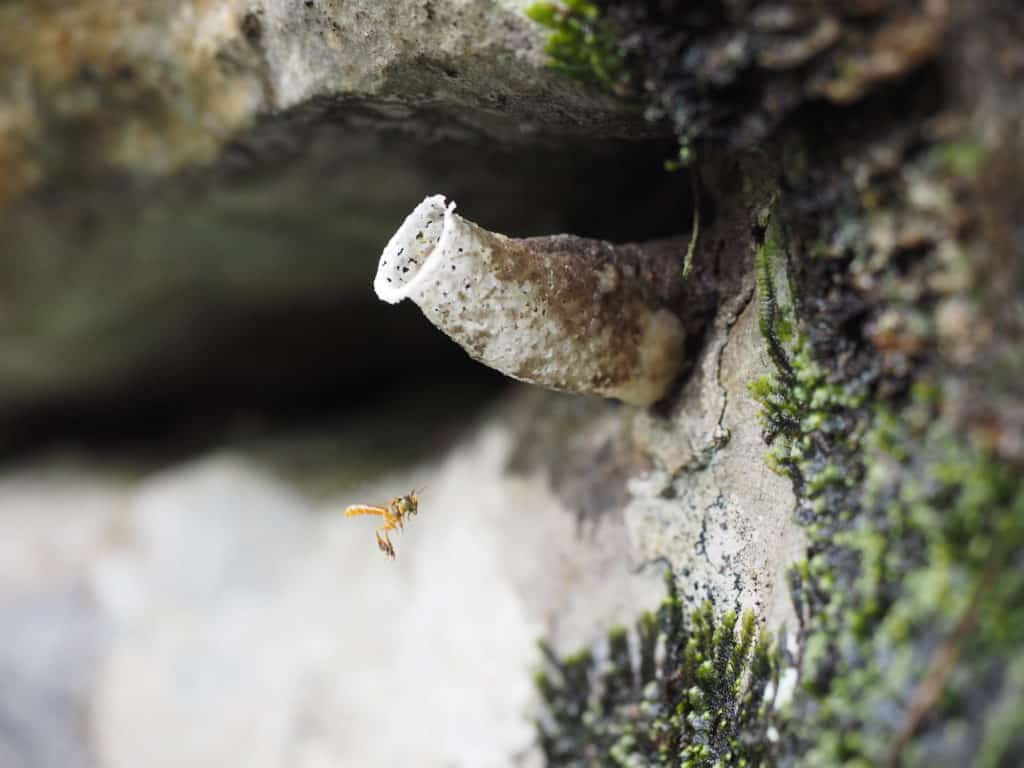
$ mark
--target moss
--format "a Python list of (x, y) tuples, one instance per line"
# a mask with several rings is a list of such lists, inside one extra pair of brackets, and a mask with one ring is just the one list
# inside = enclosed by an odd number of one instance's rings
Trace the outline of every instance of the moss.
[(778, 375), (790, 384), (794, 383), (794, 373), (783, 344), (792, 337), (792, 312), (789, 307), (780, 305), (779, 292), (776, 282), (779, 274), (786, 274), (784, 263), (785, 252), (779, 218), (769, 213), (762, 243), (755, 253), (759, 318), (759, 327)]
[[(557, 765), (681, 765), (684, 755), (653, 749), (667, 743), (691, 745), (687, 758), (708, 765), (739, 758), (785, 766), (968, 765), (1024, 765), (1024, 485), (1020, 467), (994, 452), (1012, 429), (998, 420), (1020, 402), (1003, 382), (1024, 380), (1024, 360), (1007, 361), (1012, 344), (987, 343), (998, 316), (977, 297), (1000, 295), (982, 270), (997, 260), (977, 242), (983, 223), (974, 186), (990, 162), (987, 151), (971, 136), (933, 144), (927, 129), (914, 133), (912, 120), (931, 107), (908, 93), (907, 117), (890, 137), (841, 132), (843, 157), (797, 133), (799, 156), (775, 175), (786, 179), (755, 219), (759, 322), (772, 372), (750, 383), (751, 394), (759, 404), (771, 465), (794, 480), (796, 517), (808, 532), (808, 556), (788, 574), (800, 623), (797, 691), (781, 713), (762, 709), (744, 726), (749, 733), (777, 728), (781, 740), (753, 754), (715, 748), (700, 736), (706, 699), (699, 685), (718, 677), (710, 655), (684, 660), (685, 675), (699, 686), (666, 701), (664, 689), (650, 688), (648, 697), (626, 696), (634, 708), (618, 712), (577, 705), (588, 714), (574, 747), (550, 762)], [(650, 91), (650, 115), (670, 121), (686, 153), (696, 140), (742, 145), (772, 132), (782, 113), (770, 113), (760, 95), (778, 94), (756, 62), (738, 45), (727, 54), (708, 41), (756, 41), (757, 29), (749, 36), (710, 33), (738, 25), (730, 6), (717, 16), (685, 3), (646, 14), (635, 3), (615, 0), (604, 5), (606, 18), (629, 33), (631, 58), (647, 68), (634, 79)], [(819, 94), (840, 104), (876, 85), (848, 65), (865, 39), (848, 20), (840, 37), (824, 55), (817, 50), (800, 64), (811, 81), (831, 80)], [(633, 674), (632, 691), (672, 671), (649, 660), (646, 676)], [(694, 709), (682, 720), (657, 715), (684, 705)], [(601, 689), (601, 666), (591, 659), (590, 687)], [(744, 197), (753, 198), (754, 174), (744, 174)], [(702, 638), (696, 615), (685, 632)], [(778, 50), (778, 44), (752, 44), (751, 51)], [(715, 626), (735, 627), (735, 619), (726, 615)]]
[(671, 766), (675, 768), (700, 768), (769, 765), (773, 743), (767, 736), (774, 712), (772, 692), (778, 689), (779, 654), (768, 633), (759, 630), (753, 612), (716, 614), (709, 602), (686, 616), (675, 579), (667, 575), (667, 597), (656, 613), (643, 614), (632, 636), (622, 627), (612, 629), (601, 653), (587, 649), (561, 660), (546, 645), (542, 645), (548, 668), (537, 677), (537, 685), (547, 709), (538, 725), (540, 741), (549, 766)]
[(975, 140), (952, 141), (936, 145), (929, 152), (929, 159), (948, 173), (969, 178), (977, 177), (988, 161), (988, 153), (982, 144)]
[(779, 217), (770, 213), (765, 224), (763, 240), (755, 253), (759, 326), (775, 373), (757, 378), (747, 386), (751, 395), (762, 406), (761, 417), (767, 441), (772, 447), (767, 460), (774, 469), (791, 477), (802, 486), (807, 497), (814, 499), (840, 479), (842, 472), (838, 465), (831, 464), (823, 451), (813, 451), (812, 435), (827, 436), (829, 444), (844, 442), (852, 451), (856, 446), (847, 413), (861, 406), (865, 395), (829, 381), (823, 369), (813, 358), (806, 334), (796, 331), (794, 307), (781, 296), (789, 293), (786, 244)]
[[(828, 241), (790, 242), (780, 206), (772, 203), (755, 224), (762, 237), (755, 254), (760, 324), (772, 372), (750, 384), (770, 446), (769, 463), (793, 480), (798, 500), (796, 515), (808, 533), (808, 557), (791, 568), (790, 581), (800, 621), (800, 652), (790, 663), (800, 679), (792, 700), (779, 712), (740, 687), (721, 643), (743, 648), (754, 616), (719, 615), (705, 605), (684, 624), (676, 595), (637, 628), (638, 663), (630, 663), (628, 633), (616, 629), (603, 652), (578, 656), (573, 666), (543, 679), (550, 716), (540, 730), (550, 765), (606, 766), (764, 764), (807, 767), (901, 765), (1019, 765), (1024, 759), (1024, 482), (1018, 467), (999, 459), (943, 418), (950, 409), (945, 367), (928, 346), (917, 355), (910, 374), (887, 366), (847, 367), (850, 358), (869, 358), (892, 339), (865, 336), (838, 340), (807, 320), (814, 311), (793, 298), (813, 292), (792, 277), (806, 274), (811, 259), (837, 307), (851, 306), (841, 296), (857, 280), (895, 297), (908, 259), (880, 260), (846, 231), (863, 231), (865, 212), (850, 206), (825, 223)], [(929, 152), (919, 154), (914, 183), (959, 184), (964, 179)], [(751, 681), (778, 679), (779, 655), (738, 652), (751, 660)], [(892, 211), (902, 193), (868, 188), (863, 192), (873, 205)], [(923, 271), (936, 273), (937, 247), (911, 252)], [(658, 635), (674, 639), (662, 664), (653, 655)], [(934, 303), (909, 304), (931, 325)], [(877, 275), (849, 270), (849, 264), (871, 264)], [(897, 299), (881, 300), (879, 312), (887, 311)], [(855, 255), (836, 250), (842, 241)]]
[(534, 21), (551, 30), (545, 49), (552, 67), (576, 79), (612, 90), (622, 91), (628, 83), (629, 78), (625, 68), (625, 55), (619, 46), (616, 32), (602, 21), (599, 7), (586, 0), (564, 0), (562, 4), (550, 2), (535, 2), (526, 9), (526, 15)]
[[(861, 456), (865, 469), (859, 506), (854, 521), (817, 538), (819, 566), (801, 569), (801, 610), (810, 617), (800, 672), (806, 684), (791, 725), (801, 765), (885, 764), (901, 756), (909, 762), (957, 765), (962, 758), (946, 740), (955, 724), (965, 741), (999, 754), (988, 763), (1000, 766), (1011, 752), (1019, 757), (1024, 744), (1018, 735), (1008, 738), (1006, 697), (1013, 701), (1022, 694), (1013, 679), (989, 689), (978, 682), (996, 683), (999, 669), (1019, 666), (1024, 635), (1024, 579), (1019, 574), (1024, 543), (1024, 485), (1015, 471), (963, 442), (939, 417), (934, 402), (911, 401), (899, 415), (880, 405)], [(821, 739), (828, 732), (848, 735), (842, 739)], [(993, 718), (986, 723), (985, 711), (992, 710)]]
[[(761, 405), (771, 464), (791, 477), (798, 497), (797, 518), (805, 525), (810, 541), (809, 558), (793, 567), (790, 580), (801, 625), (801, 651), (796, 663), (801, 683), (780, 725), (783, 743), (778, 760), (781, 765), (816, 766), (931, 765), (1018, 765), (1024, 757), (1024, 714), (1021, 709), (1024, 650), (1024, 489), (1020, 469), (971, 440), (943, 417), (955, 405), (945, 384), (950, 367), (929, 347), (918, 353), (911, 378), (904, 369), (875, 367), (867, 377), (844, 376), (841, 364), (820, 358), (843, 348), (831, 334), (820, 334), (826, 343), (815, 347), (798, 306), (781, 298), (785, 269), (806, 269), (806, 264), (794, 265), (783, 227), (769, 222), (755, 260), (762, 331), (774, 372), (751, 383), (750, 392)], [(944, 145), (918, 155), (915, 180), (942, 193), (943, 185), (957, 185), (978, 157), (972, 150), (963, 155)], [(862, 286), (880, 286), (883, 310), (902, 300), (906, 258), (891, 265), (870, 252), (860, 252), (852, 262), (879, 265), (870, 282), (857, 273)], [(885, 204), (889, 214), (909, 196), (899, 191), (867, 190), (873, 205)], [(927, 247), (913, 253), (923, 273), (937, 274), (940, 249)], [(829, 287), (849, 285), (842, 258), (827, 266)], [(913, 307), (929, 325), (935, 304), (919, 302)], [(812, 242), (801, 254), (827, 254), (831, 249)], [(849, 211), (836, 219), (835, 227), (850, 226)], [(887, 354), (893, 340), (873, 338)], [(782, 320), (792, 323), (789, 339), (784, 339)]]

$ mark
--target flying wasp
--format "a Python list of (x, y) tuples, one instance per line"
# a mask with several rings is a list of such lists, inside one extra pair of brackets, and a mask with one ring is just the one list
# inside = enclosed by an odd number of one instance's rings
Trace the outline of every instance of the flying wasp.
[(366, 515), (375, 515), (383, 518), (384, 525), (376, 530), (376, 535), (378, 546), (390, 559), (395, 559), (395, 550), (389, 536), (390, 531), (404, 529), (404, 521), (418, 514), (418, 502), (417, 491), (413, 490), (408, 495), (392, 498), (387, 507), (374, 505), (353, 505), (346, 507), (345, 516), (350, 517)]

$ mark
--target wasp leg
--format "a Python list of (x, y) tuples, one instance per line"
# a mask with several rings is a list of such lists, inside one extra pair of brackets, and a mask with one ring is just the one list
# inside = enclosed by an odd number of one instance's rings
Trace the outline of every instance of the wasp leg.
[(377, 542), (379, 547), (389, 558), (394, 559), (395, 557), (395, 552), (394, 547), (388, 536), (389, 525), (376, 530)]
[(388, 514), (384, 515), (386, 520), (392, 527), (398, 526), (396, 527), (400, 529), (404, 529), (403, 515), (398, 505), (399, 499), (396, 498), (391, 500), (388, 510)]

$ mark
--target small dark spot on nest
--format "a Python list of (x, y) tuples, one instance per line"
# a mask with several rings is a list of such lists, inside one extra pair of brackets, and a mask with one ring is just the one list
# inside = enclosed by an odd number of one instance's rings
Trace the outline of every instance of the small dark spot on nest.
[(257, 43), (261, 40), (263, 31), (262, 27), (262, 23), (257, 14), (253, 12), (249, 12), (243, 17), (240, 25), (242, 33), (247, 40), (251, 43)]
[(83, 63), (79, 69), (78, 73), (78, 77), (80, 81), (87, 83), (95, 82), (98, 78), (98, 74), (94, 66), (88, 63)]

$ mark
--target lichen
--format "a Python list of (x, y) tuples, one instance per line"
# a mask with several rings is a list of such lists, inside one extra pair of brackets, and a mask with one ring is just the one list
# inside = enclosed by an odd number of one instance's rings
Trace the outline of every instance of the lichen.
[(647, 93), (651, 118), (663, 119), (674, 128), (684, 152), (698, 141), (734, 147), (753, 144), (771, 135), (784, 120), (807, 103), (820, 100), (846, 105), (893, 81), (908, 77), (939, 54), (951, 14), (944, 8), (908, 3), (896, 9), (877, 3), (854, 14), (848, 12), (848, 4), (834, 0), (816, 3), (724, 2), (720, 0), (699, 3), (622, 0), (602, 0), (603, 18), (620, 31), (634, 79)]
[[(859, 99), (855, 129), (845, 129), (853, 113), (817, 112), (825, 120), (806, 133), (792, 127), (781, 166), (769, 148), (759, 154), (760, 175), (775, 178), (753, 225), (760, 328), (771, 373), (752, 382), (773, 467), (792, 479), (798, 501), (794, 515), (809, 535), (807, 557), (792, 567), (789, 583), (800, 622), (797, 656), (787, 660), (800, 681), (791, 701), (779, 712), (762, 711), (750, 728), (779, 731), (779, 745), (757, 757), (781, 766), (1024, 765), (1024, 451), (1021, 389), (1021, 274), (1013, 239), (1020, 196), (993, 188), (1016, 186), (1021, 162), (1005, 146), (1001, 165), (980, 138), (960, 133), (978, 121), (957, 112), (954, 97), (937, 112), (938, 88), (904, 87), (902, 117), (891, 117), (892, 99), (862, 99), (886, 82), (906, 78), (959, 45), (944, 38), (952, 15), (926, 4), (891, 12), (882, 5), (855, 17), (830, 4), (789, 4), (753, 13), (750, 4), (667, 4), (607, 0), (603, 18), (621, 30), (634, 78), (647, 92), (649, 117), (670, 123), (686, 154), (698, 140), (706, 166), (716, 164), (712, 146), (740, 147), (771, 138), (808, 99), (844, 106)], [(578, 703), (577, 742), (563, 741), (562, 765), (650, 764), (637, 736), (641, 707), (626, 725), (586, 706), (590, 690)], [(730, 204), (721, 191), (715, 200), (723, 214)], [(749, 199), (755, 179), (743, 178), (744, 196)], [(595, 721), (616, 726), (599, 736)], [(600, 688), (598, 671), (583, 677)], [(584, 667), (600, 669), (591, 652)], [(609, 748), (587, 753), (592, 742)]]
[[(989, 763), (999, 765), (1013, 749), (1019, 758), (1024, 742), (1019, 735), (1007, 738), (1005, 726), (986, 726), (986, 711), (999, 709), (1002, 696), (1020, 697), (1020, 688), (1003, 684), (999, 670), (1020, 665), (1024, 628), (1024, 582), (1020, 570), (1024, 548), (1024, 487), (1016, 471), (963, 442), (938, 416), (938, 403), (919, 394), (899, 414), (880, 404), (860, 458), (865, 469), (859, 504), (844, 521), (816, 540), (818, 552), (795, 575), (801, 613), (809, 619), (805, 630), (809, 641), (800, 671), (804, 686), (790, 730), (799, 745), (799, 765), (885, 764), (902, 759), (913, 764), (961, 765), (971, 744), (983, 743), (1000, 754)], [(998, 731), (998, 748), (981, 736), (988, 730)], [(1017, 726), (1024, 724), (1024, 713), (1017, 712)]]
[[(769, 462), (795, 484), (797, 520), (808, 534), (807, 557), (791, 567), (790, 585), (799, 622), (798, 651), (792, 658), (776, 656), (799, 680), (792, 698), (782, 708), (749, 710), (742, 733), (778, 735), (778, 741), (739, 739), (732, 750), (679, 752), (701, 736), (690, 731), (702, 716), (666, 717), (685, 697), (665, 698), (665, 688), (644, 690), (648, 681), (690, 675), (665, 667), (652, 679), (651, 662), (626, 663), (627, 636), (620, 629), (608, 639), (607, 663), (593, 650), (575, 659), (577, 667), (542, 678), (550, 711), (563, 713), (542, 725), (544, 747), (551, 765), (682, 765), (696, 753), (697, 765), (732, 764), (731, 760), (810, 768), (889, 765), (1020, 765), (1024, 759), (1024, 482), (1019, 464), (1000, 454), (999, 424), (982, 429), (962, 420), (974, 412), (967, 383), (999, 397), (1011, 377), (984, 377), (978, 365), (997, 358), (1019, 382), (1024, 365), (1012, 366), (991, 329), (981, 299), (990, 286), (979, 279), (981, 247), (973, 221), (972, 187), (987, 159), (969, 139), (937, 144), (908, 141), (893, 152), (862, 151), (900, 172), (858, 169), (853, 185), (836, 193), (837, 205), (797, 228), (786, 212), (800, 210), (793, 192), (779, 193), (753, 217), (759, 320), (771, 373), (750, 383), (751, 394), (760, 404)], [(975, 333), (964, 338), (942, 314), (951, 301), (968, 302)], [(616, 706), (601, 707), (602, 690), (624, 692)], [(641, 623), (636, 644), (643, 649), (651, 630)], [(606, 681), (626, 668), (617, 685)]]
[(708, 602), (687, 617), (674, 576), (666, 574), (667, 597), (655, 613), (644, 613), (637, 623), (633, 636), (623, 627), (612, 628), (603, 649), (587, 649), (561, 659), (542, 643), (547, 665), (536, 681), (546, 708), (538, 724), (540, 742), (548, 765), (698, 768), (769, 765), (774, 742), (770, 737), (775, 693), (778, 689), (779, 653), (769, 634), (759, 628), (753, 612), (717, 614)]
[[(808, 558), (793, 567), (790, 580), (800, 621), (799, 688), (781, 723), (780, 766), (965, 765), (978, 756), (985, 765), (1016, 765), (1024, 756), (1021, 670), (1024, 654), (1024, 485), (1019, 468), (968, 436), (944, 415), (957, 407), (934, 314), (943, 301), (926, 301), (927, 292), (907, 289), (907, 259), (880, 258), (882, 238), (859, 242), (838, 230), (869, 231), (875, 219), (884, 220), (889, 232), (927, 209), (946, 214), (964, 177), (973, 178), (983, 158), (970, 143), (939, 145), (916, 154), (896, 180), (878, 181), (859, 190), (863, 206), (835, 215), (829, 248), (806, 243), (800, 258), (830, 258), (830, 290), (872, 290), (878, 302), (877, 314), (917, 312), (925, 343), (914, 343), (871, 324), (859, 344), (883, 360), (864, 376), (843, 375), (843, 367), (812, 343), (799, 305), (779, 300), (780, 273), (793, 269), (782, 223), (769, 222), (756, 257), (761, 327), (773, 373), (751, 383), (751, 393), (761, 404), (766, 438), (772, 445), (767, 461), (793, 479), (798, 498), (797, 519), (805, 525), (811, 543)], [(945, 240), (914, 240), (914, 266), (953, 293), (968, 283), (941, 279), (950, 270), (964, 270), (963, 262), (947, 258), (958, 236), (952, 231)], [(835, 253), (835, 242), (851, 242), (847, 260)]]

